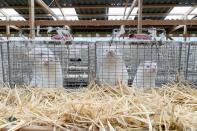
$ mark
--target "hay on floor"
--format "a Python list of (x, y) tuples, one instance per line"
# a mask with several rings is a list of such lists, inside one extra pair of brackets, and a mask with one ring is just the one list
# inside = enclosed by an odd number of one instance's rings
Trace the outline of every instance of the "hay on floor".
[(141, 131), (146, 130), (154, 131), (159, 130), (175, 130), (179, 131), (183, 130), (188, 131), (197, 130), (197, 89), (193, 88), (192, 85), (185, 83), (174, 83), (165, 85), (161, 88), (155, 89), (151, 89), (143, 91), (122, 85), (115, 87), (99, 87), (93, 83), (87, 88), (72, 90), (59, 89), (33, 88), (26, 87), (24, 88), (16, 88), (12, 89), (8, 88), (0, 88), (0, 130), (8, 130), (13, 131), (19, 129), (27, 130), (34, 129), (35, 131), (39, 129), (44, 131), (45, 130), (99, 130), (104, 131), (127, 130), (137, 130)]

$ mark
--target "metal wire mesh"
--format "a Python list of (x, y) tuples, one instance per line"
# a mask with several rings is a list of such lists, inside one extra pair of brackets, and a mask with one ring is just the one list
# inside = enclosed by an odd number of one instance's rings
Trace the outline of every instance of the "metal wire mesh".
[[(12, 86), (16, 85), (31, 84), (34, 79), (34, 85), (37, 86), (56, 87), (60, 86), (61, 80), (62, 78), (62, 86), (66, 88), (73, 88), (87, 86), (89, 82), (95, 80), (100, 84), (104, 84), (115, 85), (119, 82), (123, 82), (129, 85), (133, 85), (136, 79), (141, 82), (148, 78), (149, 83), (143, 82), (143, 86), (153, 86), (152, 81), (157, 86), (176, 80), (177, 73), (187, 80), (197, 84), (197, 43), (166, 42), (144, 41), (139, 41), (131, 42), (133, 41), (105, 42), (79, 42), (63, 43), (59, 41), (3, 41), (0, 46), (0, 63), (0, 81)], [(142, 75), (141, 78), (137, 75), (140, 71)], [(41, 50), (40, 55), (38, 50), (35, 49), (39, 47)], [(54, 71), (54, 69), (59, 69), (59, 72)], [(53, 67), (48, 66), (53, 63)], [(33, 54), (29, 53), (33, 51), (35, 52)], [(155, 70), (156, 76), (153, 75)], [(144, 75), (146, 73), (150, 73), (148, 75)], [(141, 65), (144, 68), (140, 68)], [(147, 68), (150, 70), (147, 72)], [(58, 62), (60, 66), (57, 65)], [(43, 50), (47, 49), (47, 51)]]

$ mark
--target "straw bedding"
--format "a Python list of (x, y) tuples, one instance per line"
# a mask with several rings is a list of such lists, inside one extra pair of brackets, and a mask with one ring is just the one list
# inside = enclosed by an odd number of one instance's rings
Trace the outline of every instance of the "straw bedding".
[(162, 130), (193, 131), (197, 130), (197, 90), (192, 85), (185, 83), (172, 83), (164, 86), (158, 89), (151, 89), (143, 91), (122, 85), (115, 87), (99, 87), (94, 84), (89, 85), (89, 87), (77, 90), (54, 89), (32, 88), (27, 87), (23, 88), (16, 88), (12, 89), (6, 88), (1, 88), (0, 95), (0, 130), (8, 130), (12, 131), (34, 125), (48, 128), (45, 130), (82, 130), (98, 130), (102, 131), (129, 130), (140, 130), (138, 131), (147, 130)]

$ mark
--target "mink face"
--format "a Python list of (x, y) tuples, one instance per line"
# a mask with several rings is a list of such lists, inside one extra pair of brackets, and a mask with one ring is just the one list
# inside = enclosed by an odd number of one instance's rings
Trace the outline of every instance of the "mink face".
[(109, 47), (107, 48), (103, 48), (103, 53), (102, 51), (103, 55), (104, 60), (105, 59), (107, 59), (108, 62), (114, 62), (112, 63), (119, 61), (117, 60), (122, 58), (120, 58), (121, 56), (121, 55), (119, 51), (116, 47)]
[(140, 68), (144, 73), (148, 73), (149, 75), (149, 73), (156, 74), (157, 72), (157, 63), (149, 61), (145, 61), (145, 62), (140, 64)]
[(102, 46), (101, 48), (100, 46), (97, 56), (97, 77), (99, 81), (99, 84), (103, 84), (116, 85), (120, 82), (122, 82), (126, 84), (128, 83), (128, 74), (125, 63), (124, 62), (123, 58), (121, 53), (116, 46)]
[(157, 73), (157, 63), (152, 61), (146, 61), (141, 63), (140, 62), (139, 68), (138, 66), (137, 72), (133, 81), (133, 86), (136, 87), (155, 87), (155, 81)]
[(33, 72), (32, 79), (30, 85), (34, 87), (63, 87), (63, 79), (62, 68), (60, 63), (57, 57), (57, 61), (54, 54), (49, 48), (43, 47), (37, 47), (33, 49), (28, 53), (28, 54), (30, 58), (34, 63), (33, 67), (32, 68)]
[(45, 66), (54, 65), (56, 61), (56, 59), (53, 52), (49, 49), (44, 47), (43, 48), (41, 47), (36, 47), (36, 48), (30, 51), (29, 54), (30, 57), (34, 62), (45, 65)]

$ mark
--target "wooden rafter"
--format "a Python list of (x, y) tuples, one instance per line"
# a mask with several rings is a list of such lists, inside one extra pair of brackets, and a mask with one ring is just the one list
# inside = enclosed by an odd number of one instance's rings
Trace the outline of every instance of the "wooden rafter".
[[(138, 22), (137, 20), (78, 20), (74, 21), (66, 20), (56, 20), (58, 21), (50, 20), (36, 20), (35, 23), (35, 25), (50, 26), (54, 25), (55, 26), (65, 25), (74, 26), (109, 26), (118, 25), (116, 26), (125, 25), (131, 25), (135, 26), (139, 23)], [(142, 20), (142, 25), (156, 25), (154, 26), (161, 25), (197, 25), (197, 20)], [(21, 26), (27, 26), (29, 25), (29, 21), (0, 21), (0, 26), (12, 25)]]
[[(66, 15), (69, 16), (76, 16), (80, 17), (78, 16), (83, 17), (96, 17), (111, 16), (124, 16), (119, 14), (115, 15), (103, 14), (78, 14), (76, 15)], [(169, 14), (167, 13), (142, 13), (142, 17), (149, 17), (147, 16), (152, 17), (159, 17), (166, 16)], [(44, 19), (44, 17), (53, 16), (50, 14), (35, 14), (35, 16), (39, 17), (43, 17)], [(137, 13), (133, 14), (129, 15), (131, 16), (137, 16)], [(28, 17), (28, 14), (23, 14), (24, 17)], [(197, 15), (196, 13), (192, 13), (194, 14), (189, 14), (192, 15)], [(181, 14), (171, 14), (174, 15), (183, 15)]]
[[(118, 7), (126, 7), (123, 5), (62, 5), (62, 8), (73, 8), (88, 9), (94, 9), (103, 8)], [(176, 6), (177, 7), (187, 6), (191, 6), (193, 5), (183, 4), (147, 4), (143, 5), (143, 8), (171, 8)], [(13, 6), (3, 5), (1, 6), (0, 7), (1, 8), (7, 8), (22, 9), (28, 9), (28, 7), (26, 6)], [(35, 9), (43, 9), (43, 7), (42, 6), (39, 6), (35, 7)], [(129, 7), (132, 4), (128, 4)], [(53, 8), (58, 8), (54, 6), (55, 7), (50, 7)], [(197, 7), (196, 4), (195, 7)]]
[(55, 0), (55, 2), (58, 8), (59, 8), (62, 15), (64, 19), (65, 20), (66, 20), (66, 16), (65, 16), (60, 4), (59, 5), (59, 0)]
[(41, 0), (35, 0), (37, 4), (38, 4), (42, 7), (49, 13), (58, 20), (60, 20), (60, 18), (53, 12), (49, 6), (45, 4), (46, 3)]
[[(1, 13), (7, 18), (5, 19), (9, 21), (10, 19), (9, 15), (7, 13), (0, 9), (0, 13)], [(19, 30), (20, 28), (14, 25), (6, 25), (10, 27), (6, 27), (7, 29), (12, 28), (16, 30)], [(9, 32), (9, 31), (8, 30), (8, 32)]]
[[(192, 12), (196, 7), (197, 6), (195, 6), (191, 7), (183, 16), (182, 19), (187, 19), (187, 16), (191, 14)], [(181, 28), (184, 27), (184, 31), (185, 30), (187, 29), (185, 28), (188, 28), (183, 26), (187, 26), (185, 25), (179, 25), (175, 27), (169, 32), (169, 34), (172, 33), (177, 30)], [(183, 32), (187, 33), (187, 31), (186, 31)]]

